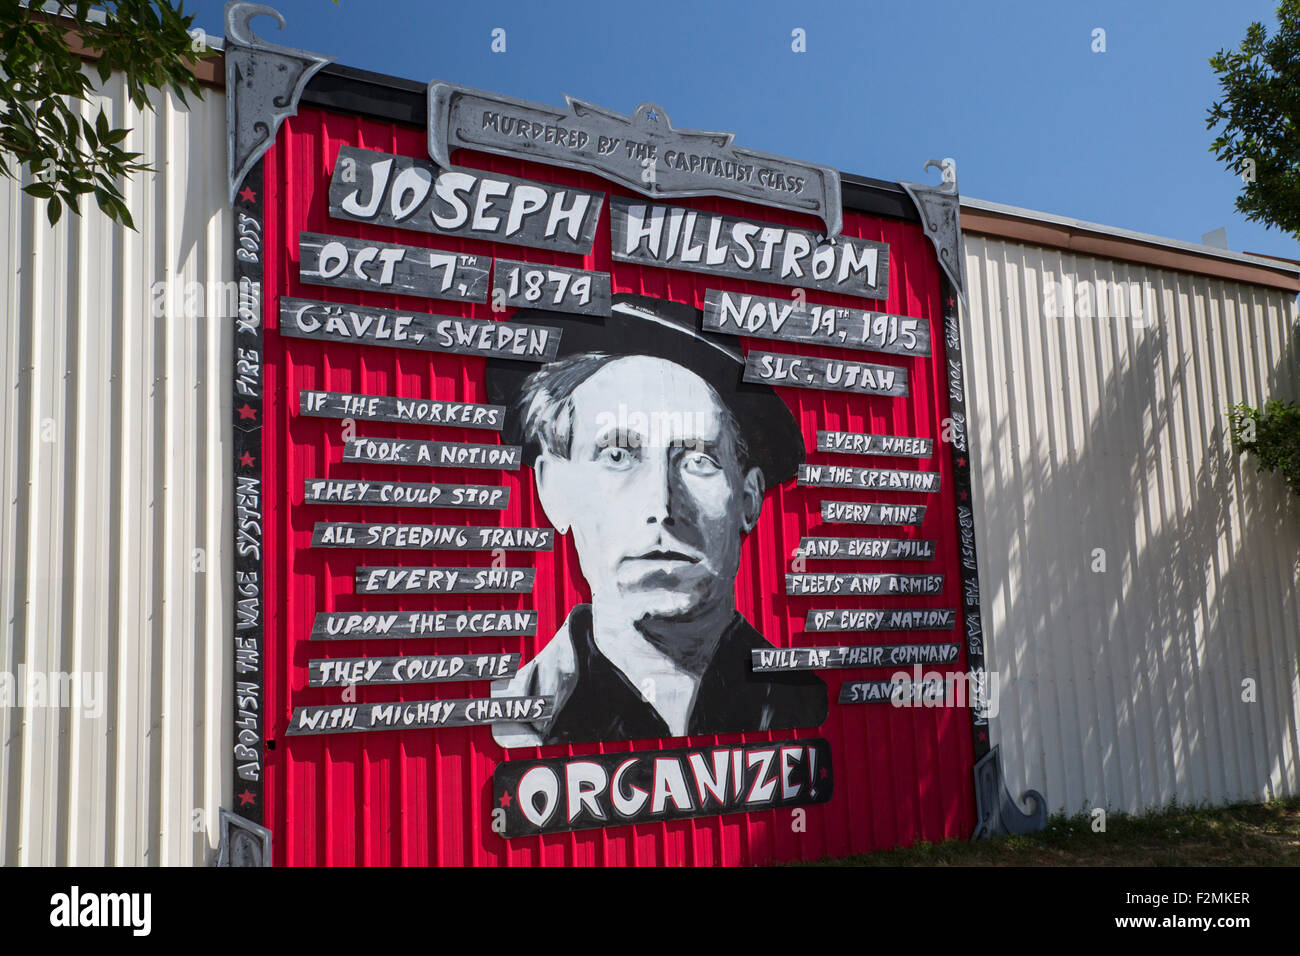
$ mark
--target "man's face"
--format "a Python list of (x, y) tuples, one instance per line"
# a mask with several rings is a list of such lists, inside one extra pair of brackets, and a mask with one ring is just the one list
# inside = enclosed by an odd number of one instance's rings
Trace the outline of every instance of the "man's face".
[(573, 391), (572, 447), (568, 459), (542, 452), (537, 463), (538, 485), (544, 507), (554, 523), (572, 528), (582, 570), (597, 608), (615, 609), (630, 619), (690, 620), (733, 599), (741, 539), (757, 520), (763, 492), (759, 470), (743, 473), (730, 420), (710, 386), (696, 374), (667, 360), (640, 356), (618, 359), (601, 367)]

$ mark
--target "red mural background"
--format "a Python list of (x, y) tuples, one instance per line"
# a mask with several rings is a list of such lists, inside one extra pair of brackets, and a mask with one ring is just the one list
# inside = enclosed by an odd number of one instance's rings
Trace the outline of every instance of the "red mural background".
[[(557, 538), (554, 552), (509, 552), (508, 565), (538, 568), (532, 595), (356, 596), (352, 578), (357, 565), (489, 565), (490, 553), (311, 549), (312, 525), (322, 520), (548, 527), (527, 468), (516, 472), (343, 463), (343, 421), (298, 415), (300, 389), (485, 402), (483, 358), (283, 338), (277, 332), (280, 295), (496, 320), (490, 306), (310, 286), (298, 282), (298, 233), (308, 231), (610, 272), (614, 292), (644, 293), (702, 306), (707, 287), (789, 298), (789, 287), (613, 262), (610, 250), (609, 195), (635, 195), (592, 174), (467, 151), (453, 153), (453, 164), (607, 193), (592, 251), (584, 256), (330, 219), (327, 186), (339, 146), (346, 144), (427, 159), (425, 130), (305, 108), (285, 122), (264, 161), (265, 261), (264, 499), (266, 742), (264, 823), (272, 830), (275, 864), (742, 865), (843, 855), (969, 835), (975, 823), (970, 712), (966, 707), (896, 708), (887, 704), (837, 705), (843, 681), (887, 679), (893, 668), (818, 671), (828, 684), (830, 716), (821, 728), (504, 750), (493, 741), (490, 726), (285, 737), (293, 706), (339, 703), (342, 689), (307, 687), (310, 658), (518, 651), (526, 662), (544, 645), (574, 603), (589, 599), (570, 538)], [(803, 389), (778, 389), (802, 426), (808, 462), (940, 471), (940, 494), (799, 488), (792, 481), (769, 492), (760, 524), (744, 545), (736, 587), (737, 607), (775, 646), (956, 641), (963, 647), (952, 669), (966, 670), (950, 448), (938, 439), (948, 411), (939, 265), (919, 225), (845, 212), (844, 234), (886, 242), (891, 247), (888, 302), (812, 292), (813, 303), (883, 310), (930, 320), (930, 357), (865, 356), (908, 369), (910, 396), (892, 398)], [(491, 827), (493, 768), (503, 760), (734, 744), (816, 736), (828, 739), (833, 753), (834, 797), (827, 804), (805, 807), (801, 832), (789, 808), (504, 840)], [(787, 597), (783, 581), (801, 537), (809, 534), (917, 537), (938, 540), (938, 557), (930, 562), (812, 561), (808, 571), (942, 572), (946, 580), (941, 596)], [(317, 611), (458, 609), (537, 609), (538, 636), (311, 642), (308, 637)], [(504, 484), (512, 488), (505, 512), (303, 504), (307, 477)], [(807, 610), (834, 607), (929, 607), (958, 609), (953, 631), (819, 635), (802, 632)], [(815, 449), (818, 428), (933, 438), (930, 460), (818, 454)], [(822, 525), (822, 499), (928, 505), (919, 527)], [(357, 702), (488, 697), (489, 682), (356, 687)], [(492, 443), (491, 431), (357, 421), (356, 435)], [(823, 224), (810, 217), (727, 199), (672, 200), (702, 210), (818, 230)], [(844, 358), (843, 350), (740, 338), (744, 348)]]

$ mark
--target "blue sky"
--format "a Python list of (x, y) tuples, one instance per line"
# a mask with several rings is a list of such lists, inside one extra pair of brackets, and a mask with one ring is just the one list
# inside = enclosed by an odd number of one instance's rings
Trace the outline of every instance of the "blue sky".
[[(733, 131), (738, 144), (888, 180), (935, 181), (921, 169), (926, 158), (956, 158), (962, 194), (1193, 242), (1223, 226), (1231, 249), (1300, 258), (1300, 242), (1246, 220), (1233, 207), (1240, 183), (1212, 157), (1204, 116), (1219, 87), (1206, 60), (1221, 47), (1239, 45), (1251, 20), (1275, 29), (1275, 0), (1043, 2), (727, 2), (664, 0), (629, 2), (418, 2), (406, 0), (271, 0), (288, 20), (284, 31), (260, 17), (253, 28), (267, 40), (332, 56), (342, 64), (424, 81), (435, 78), (559, 106), (567, 93), (629, 114), (642, 101), (658, 102), (678, 127)], [(223, 33), (220, 0), (204, 0), (185, 7), (209, 33)], [(493, 28), (505, 29), (506, 52), (491, 52)], [(792, 30), (805, 30), (807, 51), (792, 52)], [(1105, 53), (1093, 52), (1093, 30), (1105, 30)]]

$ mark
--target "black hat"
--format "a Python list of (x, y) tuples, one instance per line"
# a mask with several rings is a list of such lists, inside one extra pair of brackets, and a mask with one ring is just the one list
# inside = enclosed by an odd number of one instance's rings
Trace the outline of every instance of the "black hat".
[[(689, 369), (710, 384), (735, 417), (749, 451), (750, 464), (761, 469), (768, 489), (792, 478), (805, 457), (802, 433), (787, 405), (768, 385), (743, 382), (744, 358), (736, 344), (702, 330), (702, 311), (689, 305), (655, 297), (623, 293), (613, 295), (611, 315), (605, 318), (530, 309), (518, 311), (506, 321), (556, 328), (562, 332), (556, 359), (582, 352), (599, 352), (622, 356), (642, 355), (664, 359)], [(522, 444), (525, 463), (532, 464), (540, 450), (534, 442), (525, 444), (522, 433), (523, 418), (516, 404), (527, 378), (539, 368), (537, 364), (493, 358), (487, 362), (486, 381), (489, 402), (509, 407), (501, 439), (506, 444)]]

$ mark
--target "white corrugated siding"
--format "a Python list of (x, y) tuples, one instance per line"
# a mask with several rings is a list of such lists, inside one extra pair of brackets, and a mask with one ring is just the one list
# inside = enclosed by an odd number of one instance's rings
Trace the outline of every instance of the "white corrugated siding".
[[(83, 113), (92, 119), (101, 103), (112, 125), (132, 128), (123, 148), (141, 153), (158, 171), (131, 179), (123, 189), (139, 233), (111, 224), (82, 196), (82, 218), (67, 215), (51, 230), (42, 203), (24, 195), (12, 181), (0, 181), (0, 219), (6, 232), (0, 281), (5, 333), (0, 345), (2, 458), (0, 469), (0, 669), (23, 682), (33, 671), (102, 675), (102, 714), (46, 706), (0, 707), (0, 864), (207, 864), (215, 847), (216, 819), (227, 777), (230, 571), (224, 556), (230, 536), (227, 483), (230, 409), (229, 320), (211, 314), (205, 294), (233, 273), (225, 192), (224, 97), (211, 89), (187, 110), (172, 96), (155, 96), (156, 114), (132, 108), (117, 75)], [(202, 283), (202, 314), (154, 307), (160, 281)]]
[[(1300, 398), (1300, 351), (1295, 330), (1296, 300), (1292, 293), (966, 235), (969, 311), (963, 317), (980, 577), (989, 666), (1000, 677), (1000, 709), (991, 738), (1001, 748), (1009, 791), (1038, 788), (1054, 811), (1101, 807), (1132, 812), (1168, 804), (1217, 804), (1299, 794), (1300, 504), (1277, 475), (1262, 475), (1230, 451), (1225, 408), (1231, 403)], [(1045, 315), (1046, 278), (1073, 285), (1070, 301), (1078, 305), (1078, 282), (1137, 283), (1144, 305), (1142, 318), (1100, 318), (1095, 295), (1088, 315)], [(1254, 680), (1256, 703), (1242, 701), (1245, 679)], [(1104, 550), (1105, 572), (1093, 572), (1095, 549)]]

